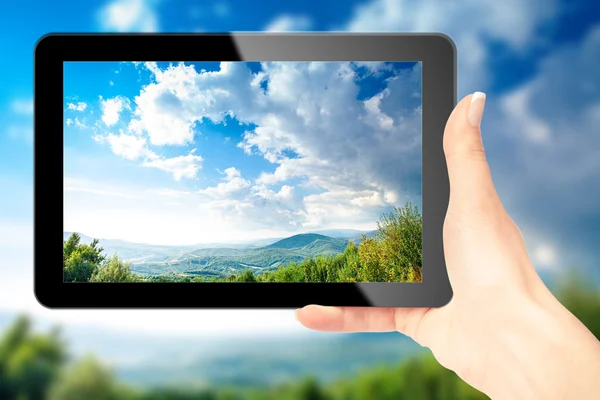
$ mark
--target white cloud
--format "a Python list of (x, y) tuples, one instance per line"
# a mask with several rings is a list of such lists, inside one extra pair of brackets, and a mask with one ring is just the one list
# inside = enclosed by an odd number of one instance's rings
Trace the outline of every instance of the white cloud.
[(229, 198), (237, 193), (245, 191), (250, 188), (251, 182), (242, 178), (239, 170), (233, 167), (225, 169), (223, 181), (216, 186), (203, 189), (198, 192), (201, 194), (205, 194), (211, 197), (218, 198), (222, 198), (224, 197)]
[(600, 81), (600, 53), (596, 50), (600, 44), (600, 25), (593, 28), (581, 43), (556, 47), (552, 53), (539, 62), (538, 73), (533, 79), (496, 100), (489, 96), (483, 124), (484, 138), (498, 189), (507, 208), (524, 231), (546, 232), (542, 240), (532, 240), (525, 236), (540, 267), (551, 258), (549, 248), (554, 248), (554, 254), (560, 254), (562, 262), (568, 259), (569, 265), (586, 265), (600, 262), (598, 254), (589, 250), (597, 246), (593, 238), (597, 237), (598, 199), (600, 195), (600, 136), (595, 134), (598, 130), (600, 103), (600, 86), (594, 83)]
[(422, 1), (416, 0), (371, 0), (356, 7), (352, 17), (347, 23), (333, 29), (361, 32), (439, 32), (447, 34), (457, 43), (459, 68), (462, 79), (459, 79), (459, 91), (465, 94), (477, 90), (484, 90), (489, 80), (486, 62), (491, 57), (486, 41), (490, 39), (505, 43), (517, 51), (523, 51), (529, 47), (538, 45), (538, 28), (544, 23), (553, 19), (558, 11), (558, 0), (518, 0), (496, 1), (466, 0), (459, 3), (445, 0)]
[(11, 104), (11, 109), (15, 114), (29, 116), (33, 116), (34, 108), (34, 104), (33, 99), (15, 99)]
[(113, 0), (104, 6), (100, 11), (98, 15), (98, 20), (102, 28), (107, 31), (124, 32), (155, 32), (159, 30), (158, 22), (158, 18), (154, 8), (156, 1), (148, 0)]
[(305, 210), (300, 212), (305, 219), (302, 225), (307, 228), (317, 229), (323, 227), (334, 226), (339, 228), (362, 229), (374, 229), (376, 219), (390, 205), (386, 200), (384, 195), (377, 191), (371, 190), (362, 190), (340, 189), (338, 190), (332, 190), (319, 194), (311, 195), (304, 198)]
[(116, 124), (119, 120), (121, 111), (125, 109), (129, 109), (130, 107), (128, 99), (123, 97), (114, 97), (116, 98), (105, 99), (107, 100), (101, 99), (102, 120), (106, 126), (110, 127)]
[(146, 86), (134, 100), (136, 108), (129, 126), (130, 131), (140, 134), (147, 133), (151, 144), (156, 146), (171, 145), (182, 145), (193, 142), (196, 124), (206, 117), (217, 123), (222, 123), (228, 112), (227, 106), (239, 106), (241, 102), (251, 101), (257, 96), (247, 82), (252, 76), (250, 70), (240, 63), (228, 63), (222, 62), (220, 71), (197, 74), (193, 66), (178, 64), (164, 70), (159, 70), (155, 63), (146, 63), (145, 67), (153, 73), (156, 82)]
[(72, 118), (66, 118), (65, 120), (65, 124), (68, 126), (74, 126), (78, 128), (88, 128), (88, 127), (85, 122), (85, 118), (84, 120), (80, 120), (79, 117), (75, 117), (74, 119)]
[(530, 104), (532, 94), (535, 89), (536, 82), (532, 82), (528, 84), (520, 87), (502, 98), (501, 103), (504, 110), (513, 120), (514, 124), (522, 128), (525, 137), (532, 141), (540, 143), (547, 143), (551, 138), (551, 128), (542, 120), (534, 116), (531, 112), (529, 104)]
[(148, 155), (148, 151), (146, 145), (146, 139), (143, 137), (129, 135), (121, 133), (117, 135), (110, 133), (106, 136), (106, 140), (109, 144), (113, 153), (129, 160), (135, 160), (143, 156)]
[(300, 31), (304, 31), (312, 29), (313, 22), (311, 18), (307, 16), (303, 15), (296, 15), (284, 14), (279, 16), (269, 23), (264, 29), (264, 31), (273, 32)]
[(188, 155), (182, 155), (170, 158), (166, 158), (162, 157), (144, 161), (141, 166), (147, 167), (156, 168), (172, 174), (174, 179), (178, 181), (185, 178), (191, 179), (196, 177), (197, 173), (202, 167), (203, 157), (194, 154), (196, 149), (193, 149)]
[[(142, 138), (148, 138), (148, 144), (155, 146), (190, 144), (206, 119), (215, 123), (225, 123), (225, 117), (230, 116), (249, 127), (238, 146), (248, 154), (258, 154), (274, 165), (274, 171), (262, 173), (254, 182), (243, 177), (237, 168), (226, 169), (224, 180), (196, 194), (204, 196), (203, 207), (230, 219), (237, 218), (238, 224), (249, 229), (300, 229), (317, 223), (310, 213), (323, 214), (318, 219), (323, 225), (332, 226), (369, 223), (371, 227), (386, 207), (406, 201), (420, 203), (421, 89), (421, 66), (395, 71), (384, 90), (370, 99), (358, 100), (358, 66), (351, 63), (263, 63), (263, 71), (255, 75), (244, 64), (223, 62), (219, 71), (198, 72), (191, 66), (176, 64), (162, 70), (154, 63), (139, 64), (153, 73), (154, 82), (144, 87), (134, 100), (128, 129), (133, 135), (119, 137), (130, 141), (127, 151), (131, 160), (142, 154), (144, 148)], [(199, 155), (189, 154), (171, 158), (158, 157), (142, 162), (143, 166), (157, 168), (171, 173), (176, 180), (195, 177), (203, 159)], [(373, 70), (393, 72), (389, 65), (368, 66)], [(331, 211), (337, 204), (344, 204), (342, 212)], [(306, 193), (324, 193), (304, 199)], [(300, 186), (290, 184), (291, 180), (300, 181)]]
[(87, 108), (87, 104), (84, 102), (78, 102), (77, 104), (73, 103), (68, 103), (68, 109), (70, 110), (79, 111), (83, 111)]

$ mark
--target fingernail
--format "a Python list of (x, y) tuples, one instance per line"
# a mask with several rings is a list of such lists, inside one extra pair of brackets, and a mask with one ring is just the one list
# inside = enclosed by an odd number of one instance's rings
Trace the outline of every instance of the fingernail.
[(475, 92), (472, 96), (470, 106), (468, 112), (468, 121), (470, 125), (476, 128), (480, 127), (484, 109), (486, 94), (482, 92)]

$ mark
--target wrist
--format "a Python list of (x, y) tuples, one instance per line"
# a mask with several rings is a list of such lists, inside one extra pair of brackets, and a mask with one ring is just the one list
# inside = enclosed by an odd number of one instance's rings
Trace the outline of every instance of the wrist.
[(489, 334), (496, 336), (492, 343), (498, 343), (497, 349), (492, 352), (490, 363), (495, 371), (489, 373), (494, 377), (487, 382), (482, 382), (482, 388), (492, 399), (515, 398), (588, 399), (595, 398), (600, 392), (600, 344), (587, 328), (556, 301), (538, 301), (529, 298), (514, 300), (514, 306), (508, 305), (507, 309), (511, 311), (511, 316), (506, 318), (501, 326)]

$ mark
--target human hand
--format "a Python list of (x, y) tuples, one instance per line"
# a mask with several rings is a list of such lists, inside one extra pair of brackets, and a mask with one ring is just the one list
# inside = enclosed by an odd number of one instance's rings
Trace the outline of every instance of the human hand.
[(485, 94), (476, 93), (466, 97), (456, 106), (447, 123), (444, 135), (444, 147), (450, 182), (450, 198), (443, 231), (445, 260), (454, 295), (449, 304), (441, 308), (368, 308), (308, 306), (296, 311), (296, 317), (305, 326), (314, 330), (342, 332), (375, 332), (398, 331), (407, 335), (423, 346), (430, 348), (437, 360), (471, 385), (494, 399), (509, 398), (579, 399), (596, 398), (600, 392), (600, 344), (587, 328), (559, 303), (543, 283), (530, 261), (521, 232), (506, 212), (496, 192), (483, 148), (480, 126), (485, 100)]

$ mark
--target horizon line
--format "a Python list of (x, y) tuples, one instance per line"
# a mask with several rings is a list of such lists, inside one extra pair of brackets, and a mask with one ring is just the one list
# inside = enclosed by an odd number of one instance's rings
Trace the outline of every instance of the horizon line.
[(104, 240), (107, 241), (119, 241), (131, 244), (168, 247), (191, 247), (199, 245), (224, 244), (248, 244), (254, 242), (266, 240), (277, 240), (275, 241), (286, 239), (294, 236), (310, 234), (317, 234), (328, 237), (335, 238), (330, 236), (319, 233), (325, 231), (354, 231), (358, 233), (369, 233), (377, 230), (378, 229), (363, 230), (348, 228), (332, 228), (330, 229), (323, 229), (307, 231), (293, 234), (293, 235), (277, 237), (265, 237), (253, 239), (236, 241), (197, 242), (192, 244), (168, 245), (170, 244), (158, 244), (139, 242), (132, 241), (116, 238), (97, 238), (78, 231), (63, 231), (63, 235), (76, 233), (82, 236), (100, 241)]

